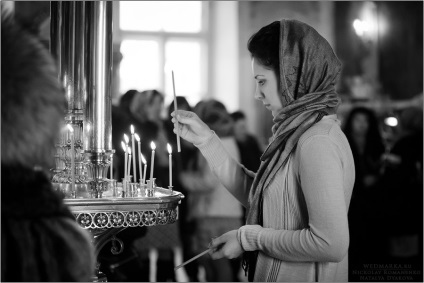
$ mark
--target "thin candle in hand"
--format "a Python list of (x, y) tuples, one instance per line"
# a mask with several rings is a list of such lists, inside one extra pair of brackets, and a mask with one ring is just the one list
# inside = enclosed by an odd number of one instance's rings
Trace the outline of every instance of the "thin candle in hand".
[[(172, 70), (172, 82), (173, 86), (174, 102), (174, 111), (176, 112), (178, 110), (177, 105), (176, 97), (175, 84), (174, 73)], [(177, 119), (177, 151), (180, 152), (181, 152), (180, 141), (180, 137), (178, 132), (179, 128), (179, 124)]]

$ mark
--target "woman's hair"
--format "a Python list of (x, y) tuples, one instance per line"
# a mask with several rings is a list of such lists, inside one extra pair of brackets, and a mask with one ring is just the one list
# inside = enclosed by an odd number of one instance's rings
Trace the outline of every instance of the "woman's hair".
[(277, 78), (279, 79), (280, 75), (280, 62), (279, 53), (280, 31), (280, 21), (274, 21), (274, 22), (260, 29), (259, 31), (252, 35), (248, 41), (247, 47), (250, 53), (251, 53), (251, 57), (256, 59), (263, 65), (271, 69), (275, 72)]
[(352, 146), (353, 142), (353, 121), (356, 115), (361, 114), (366, 116), (368, 121), (368, 130), (366, 134), (366, 141), (365, 154), (377, 155), (380, 154), (383, 148), (383, 144), (380, 132), (378, 121), (374, 111), (370, 109), (363, 107), (357, 107), (352, 109), (347, 118), (345, 124), (344, 128), (344, 132), (351, 146)]
[(39, 39), (25, 31), (13, 22), (13, 18), (2, 13), (1, 38), (1, 121), (1, 158), (2, 164), (13, 165), (24, 165), (29, 167), (40, 166), (48, 169), (54, 165), (55, 140), (58, 136), (60, 123), (64, 118), (66, 102), (63, 86), (61, 87), (53, 58), (41, 43)]
[(133, 98), (137, 95), (135, 94), (140, 93), (136, 90), (133, 89), (129, 90), (124, 94), (121, 96), (119, 106), (124, 112), (129, 113), (130, 113), (130, 108)]
[(234, 123), (230, 115), (227, 111), (225, 106), (220, 102), (213, 99), (201, 101), (195, 106), (194, 111), (199, 117), (203, 121), (220, 137), (232, 136), (234, 133)]
[(246, 117), (244, 113), (245, 112), (243, 112), (239, 110), (240, 111), (236, 111), (230, 114), (231, 118), (232, 116), (233, 121), (237, 122), (237, 121), (245, 119)]
[(154, 90), (146, 90), (140, 93), (143, 97), (144, 95), (148, 105), (151, 105), (157, 96), (158, 97), (159, 97), (161, 102), (165, 101), (164, 100), (164, 94), (163, 94), (157, 90), (153, 89)]

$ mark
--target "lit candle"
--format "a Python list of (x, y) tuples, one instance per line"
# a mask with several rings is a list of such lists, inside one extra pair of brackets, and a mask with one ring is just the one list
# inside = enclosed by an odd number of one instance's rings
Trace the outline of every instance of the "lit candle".
[(121, 145), (125, 153), (124, 168), (124, 180), (126, 180), (127, 174), (127, 160), (128, 156), (126, 144), (125, 144), (122, 140)]
[(144, 172), (143, 177), (144, 175), (143, 182), (144, 185), (146, 180), (147, 162), (143, 155), (144, 154), (139, 153), (141, 154), (141, 158), (144, 165)]
[[(129, 171), (128, 164), (129, 163), (125, 162), (125, 167), (126, 167), (125, 171), (126, 173), (124, 177), (125, 177), (125, 180), (127, 180), (129, 173), (130, 175)], [(129, 139), (127, 135), (125, 134), (124, 133), (124, 139), (126, 144), (126, 148), (128, 152), (128, 147)]]
[(134, 131), (134, 127), (132, 124), (130, 127), (132, 139), (132, 151), (134, 155), (133, 162), (133, 170), (134, 182), (137, 182), (136, 163), (136, 156), (135, 147), (135, 143), (134, 139), (135, 139)]
[(75, 192), (75, 159), (74, 140), (74, 131), (73, 127), (69, 124), (67, 126), (69, 130), (70, 134), (71, 150), (71, 192)]
[(167, 147), (169, 155), (169, 185), (171, 188), (172, 184), (172, 148), (168, 142)]
[(154, 142), (152, 140), (151, 145), (152, 151), (151, 160), (151, 164), (150, 177), (150, 181), (152, 185), (153, 179), (153, 175), (154, 161), (155, 151), (156, 147)]
[[(172, 70), (172, 82), (173, 86), (174, 102), (174, 110), (176, 114), (177, 109), (178, 111), (177, 106), (176, 96), (175, 85), (174, 73)], [(180, 142), (180, 138), (178, 130), (179, 130), (179, 124), (178, 120), (176, 120), (177, 128), (177, 151), (180, 152), (181, 152)]]
[(128, 152), (129, 156), (128, 163), (128, 180), (131, 184), (131, 179), (130, 175), (131, 169), (131, 163), (132, 155), (131, 148), (128, 147)]
[[(136, 140), (137, 140), (138, 146), (138, 159), (139, 167), (140, 179), (143, 180), (142, 172), (141, 157), (140, 158), (141, 151), (140, 146), (141, 148), (140, 136), (139, 138), (138, 134), (136, 134), (134, 135)], [(136, 182), (137, 182), (136, 178), (135, 181)], [(135, 152), (134, 155), (135, 157)]]

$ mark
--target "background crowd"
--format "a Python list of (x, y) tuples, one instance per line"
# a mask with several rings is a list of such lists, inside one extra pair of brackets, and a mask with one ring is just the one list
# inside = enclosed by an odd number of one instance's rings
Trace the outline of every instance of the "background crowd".
[[(422, 234), (423, 152), (423, 113), (421, 107), (408, 107), (393, 113), (398, 121), (398, 126), (389, 125), (384, 121), (385, 116), (369, 107), (353, 106), (346, 116), (340, 117), (342, 128), (350, 144), (355, 161), (356, 179), (348, 215), (350, 235), (349, 262), (349, 281), (359, 281), (358, 272), (367, 263), (409, 263), (418, 266), (422, 265)], [(194, 146), (182, 140), (182, 153), (173, 155), (175, 185), (186, 197), (181, 205), (178, 224), (162, 227), (152, 227), (135, 242), (135, 249), (144, 259), (144, 268), (148, 269), (147, 250), (154, 248), (158, 250), (157, 279), (161, 281), (176, 281), (173, 269), (175, 247), (182, 247), (184, 261), (206, 249), (211, 238), (238, 227), (244, 222), (245, 210), (225, 189), (211, 171), (204, 158)], [(150, 139), (159, 144), (169, 143), (176, 149), (176, 140), (169, 114), (175, 109), (172, 102), (167, 108), (164, 104), (164, 94), (154, 90), (139, 91), (131, 89), (122, 96), (119, 106), (114, 107), (112, 119), (114, 147), (118, 148), (124, 132), (128, 132), (131, 123), (141, 133), (145, 146), (142, 151), (148, 153)], [(192, 107), (182, 95), (177, 100), (179, 109), (194, 111), (221, 139), (227, 151), (250, 170), (256, 171), (260, 164), (260, 157), (266, 146), (260, 139), (248, 131), (249, 118), (241, 110), (230, 114), (222, 102), (212, 99), (203, 100)], [(206, 256), (184, 267), (189, 281), (199, 281), (199, 268), (204, 270), (204, 279), (208, 281), (236, 281), (245, 280), (238, 260), (229, 261), (225, 259), (214, 261)], [(155, 170), (158, 174), (158, 185), (167, 187), (168, 167), (166, 156), (158, 157)], [(122, 178), (123, 154), (117, 151), (115, 180)], [(142, 276), (148, 280), (148, 271)]]

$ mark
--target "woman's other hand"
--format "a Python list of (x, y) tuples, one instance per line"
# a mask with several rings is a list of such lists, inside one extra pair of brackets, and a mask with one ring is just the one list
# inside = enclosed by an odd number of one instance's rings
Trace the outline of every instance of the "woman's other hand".
[(242, 247), (237, 238), (237, 230), (233, 230), (228, 232), (217, 238), (213, 239), (210, 245), (211, 250), (209, 254), (211, 255), (212, 259), (216, 260), (217, 259), (226, 258), (231, 259), (239, 257), (244, 251)]
[[(177, 130), (179, 135), (184, 139), (196, 145), (201, 144), (207, 140), (212, 135), (212, 131), (210, 129), (195, 113), (188, 111), (178, 110), (171, 113), (172, 119), (173, 124), (174, 122), (174, 128), (173, 132), (177, 134)], [(179, 128), (177, 129), (177, 121), (178, 119)]]

